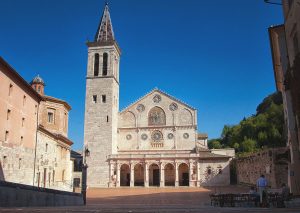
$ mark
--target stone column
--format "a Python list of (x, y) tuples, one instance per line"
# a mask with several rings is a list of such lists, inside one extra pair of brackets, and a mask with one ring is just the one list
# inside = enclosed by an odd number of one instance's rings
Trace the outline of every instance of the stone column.
[(112, 180), (112, 173), (113, 175), (112, 170), (112, 166), (113, 166), (111, 161), (109, 161), (109, 178), (108, 187), (112, 187), (113, 183)]
[(118, 162), (116, 166), (117, 166), (117, 182), (116, 180), (117, 184), (116, 182), (116, 187), (120, 187), (120, 168), (121, 166)]
[(193, 183), (194, 183), (193, 178), (193, 163), (191, 162), (189, 162), (189, 187), (193, 187), (194, 186)]
[(164, 187), (165, 185), (165, 176), (164, 167), (163, 163), (160, 163), (160, 187)]
[(149, 167), (148, 162), (145, 162), (145, 166), (144, 181), (145, 187), (149, 187)]
[(179, 163), (175, 162), (175, 187), (178, 187), (179, 185), (179, 177), (178, 164)]
[(197, 187), (200, 187), (201, 186), (200, 179), (200, 162), (197, 162)]
[(130, 171), (131, 169), (130, 174), (130, 187), (134, 187), (134, 164), (132, 163), (130, 163)]

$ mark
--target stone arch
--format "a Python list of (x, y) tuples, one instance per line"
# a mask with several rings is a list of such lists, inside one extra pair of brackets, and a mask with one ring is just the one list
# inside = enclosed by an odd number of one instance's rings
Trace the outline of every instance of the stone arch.
[(159, 126), (166, 125), (166, 115), (163, 109), (157, 106), (154, 107), (149, 111), (148, 116), (148, 125), (151, 126)]
[(127, 164), (122, 164), (120, 168), (120, 186), (130, 186), (130, 166)]
[(171, 163), (167, 163), (164, 168), (165, 176), (165, 186), (175, 186), (175, 181), (176, 171), (174, 165)]
[(158, 164), (156, 163), (152, 163), (149, 167), (149, 186), (160, 186), (160, 168)]
[(179, 118), (179, 123), (177, 124), (182, 125), (193, 125), (193, 117), (191, 112), (189, 112), (191, 111), (187, 109), (183, 109), (180, 111)]
[(141, 164), (139, 163), (135, 165), (134, 168), (134, 186), (144, 186), (144, 166)]
[(189, 166), (185, 163), (181, 163), (178, 168), (179, 186), (189, 186)]
[(124, 113), (121, 119), (121, 127), (136, 127), (136, 118), (134, 113), (130, 111), (128, 111)]

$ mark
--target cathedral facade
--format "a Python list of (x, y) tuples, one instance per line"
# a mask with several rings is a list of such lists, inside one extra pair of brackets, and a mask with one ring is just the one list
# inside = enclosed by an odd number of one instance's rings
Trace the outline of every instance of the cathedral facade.
[(91, 187), (154, 186), (187, 186), (194, 187), (216, 185), (228, 185), (230, 181), (230, 173), (229, 164), (234, 155), (234, 149), (208, 150), (207, 145), (207, 135), (198, 133), (197, 128), (197, 110), (187, 104), (156, 88), (126, 108), (119, 112), (119, 65), (121, 53), (114, 36), (108, 5), (106, 4), (94, 41), (87, 43), (88, 49), (88, 61), (86, 81), (85, 117), (84, 132), (84, 150), (89, 150), (89, 156), (84, 156), (88, 166), (87, 175), (87, 186)]

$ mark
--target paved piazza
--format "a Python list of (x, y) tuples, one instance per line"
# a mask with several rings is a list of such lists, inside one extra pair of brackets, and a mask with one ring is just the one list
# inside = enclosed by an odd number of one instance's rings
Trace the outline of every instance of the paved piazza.
[(124, 188), (90, 189), (88, 192), (88, 200), (87, 206), (81, 207), (57, 207), (53, 208), (49, 207), (25, 208), (0, 209), (0, 212), (203, 212), (207, 213), (248, 212), (255, 213), (262, 212), (300, 212), (300, 209), (285, 209), (249, 208), (230, 208), (226, 207), (222, 208), (210, 206), (209, 194), (215, 192), (220, 192), (224, 193), (231, 192), (233, 193), (246, 192), (249, 188), (241, 187), (232, 187), (191, 188), (187, 187), (173, 188)]

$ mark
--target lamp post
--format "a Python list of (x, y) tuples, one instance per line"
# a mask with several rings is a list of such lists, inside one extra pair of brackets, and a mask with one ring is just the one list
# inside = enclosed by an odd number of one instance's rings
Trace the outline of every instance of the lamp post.
[(87, 181), (87, 170), (88, 166), (86, 162), (86, 157), (89, 157), (90, 153), (90, 152), (87, 147), (86, 149), (85, 147), (83, 159), (82, 174), (82, 187), (81, 192), (83, 196), (84, 205), (86, 205), (86, 197)]

